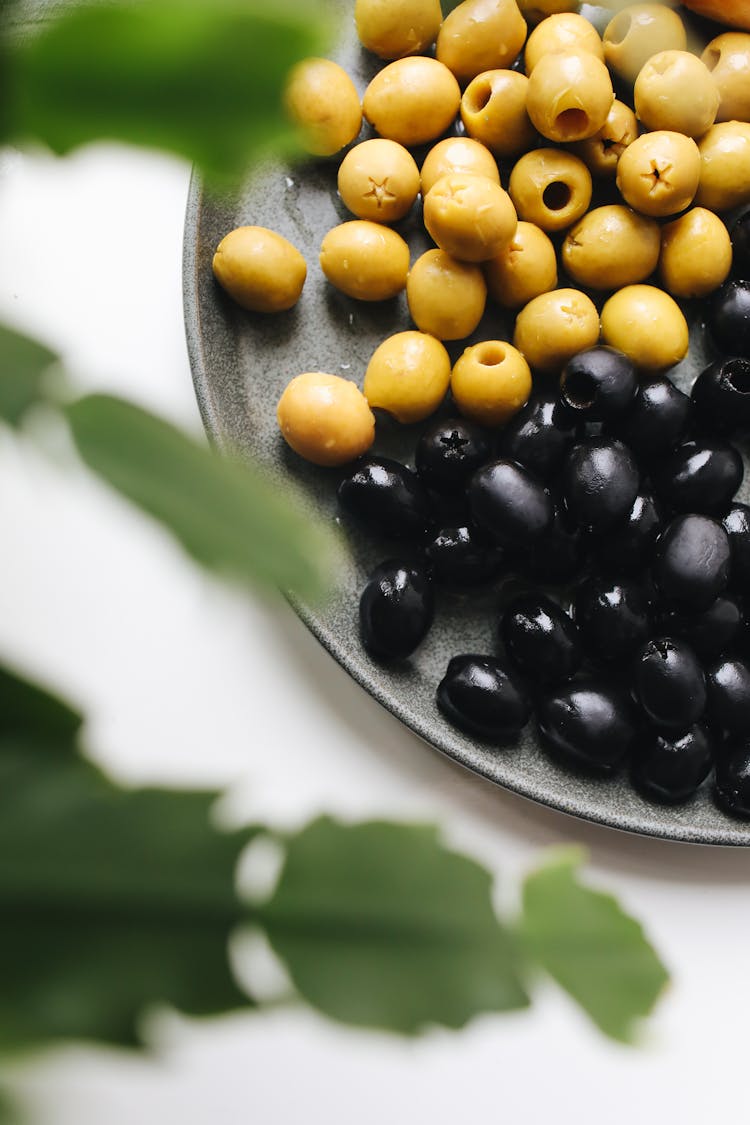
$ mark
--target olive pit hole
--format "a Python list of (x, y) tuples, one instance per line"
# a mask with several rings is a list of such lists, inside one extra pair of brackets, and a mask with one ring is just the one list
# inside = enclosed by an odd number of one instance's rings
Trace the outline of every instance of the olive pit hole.
[(727, 383), (737, 394), (750, 395), (750, 361), (742, 358), (737, 358), (725, 363), (724, 376)]
[(555, 120), (555, 128), (561, 139), (578, 139), (586, 132), (589, 122), (588, 114), (582, 109), (578, 108), (569, 108), (558, 114)]
[(551, 211), (561, 211), (567, 207), (571, 201), (572, 193), (570, 186), (563, 181), (554, 181), (545, 188), (542, 197), (543, 202), (546, 208)]
[(630, 13), (622, 12), (615, 18), (610, 26), (607, 37), (607, 41), (615, 45), (622, 43), (627, 36), (631, 28), (632, 18)]
[(468, 100), (468, 107), (471, 113), (479, 113), (483, 111), (489, 103), (492, 97), (492, 88), (490, 82), (486, 82), (476, 85), (471, 91), (470, 97)]
[(568, 405), (575, 409), (586, 409), (591, 407), (596, 399), (597, 385), (589, 374), (581, 371), (574, 371), (566, 378), (563, 390), (563, 396)]
[(490, 343), (481, 347), (476, 354), (477, 361), (483, 366), (495, 366), (500, 364), (506, 359), (506, 353), (504, 348), (499, 343)]

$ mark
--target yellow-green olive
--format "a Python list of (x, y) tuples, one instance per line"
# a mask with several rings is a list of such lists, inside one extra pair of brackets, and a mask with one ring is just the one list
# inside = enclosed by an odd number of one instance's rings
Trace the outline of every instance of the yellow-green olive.
[(643, 3), (627, 6), (615, 16), (606, 27), (603, 37), (605, 60), (610, 69), (626, 82), (633, 83), (643, 66), (653, 55), (665, 50), (686, 50), (687, 38), (685, 27), (678, 13), (663, 4), (657, 3)]
[(662, 217), (676, 214), (690, 205), (696, 193), (701, 173), (701, 155), (694, 140), (679, 133), (661, 130), (642, 135), (626, 148), (619, 160), (617, 171), (617, 186), (625, 201), (635, 210), (652, 217)]
[(750, 123), (731, 121), (714, 125), (699, 141), (700, 181), (694, 203), (713, 211), (724, 211), (750, 203)]
[(410, 314), (419, 329), (442, 340), (464, 339), (476, 329), (484, 312), (486, 300), (486, 287), (481, 268), (476, 265), (456, 260), (441, 249), (426, 251), (413, 265), (407, 280), (407, 297)]
[(623, 352), (630, 357), (637, 367), (647, 370), (661, 370), (677, 363), (687, 355), (689, 342), (687, 322), (678, 305), (669, 295), (658, 288), (646, 285), (631, 285), (618, 291), (605, 303), (601, 317), (603, 342)]
[(620, 205), (607, 205), (593, 210), (586, 215), (569, 231), (562, 248), (562, 259), (565, 270), (577, 283), (588, 288), (610, 290), (643, 281), (651, 275), (657, 266), (660, 250), (660, 229), (657, 222)]
[(436, 58), (445, 64), (463, 84), (482, 72), (510, 66), (522, 48), (526, 38), (527, 27), (515, 0), (463, 0), (444, 20), (437, 37)]
[(571, 51), (584, 51), (593, 54), (604, 62), (604, 51), (601, 38), (591, 22), (576, 13), (565, 12), (559, 14), (551, 15), (540, 23), (529, 36), (525, 49), (525, 68), (527, 76), (531, 74), (541, 57), (546, 54)]
[(750, 34), (739, 32), (728, 32), (718, 36), (709, 43), (701, 56), (702, 60), (711, 72), (720, 94), (720, 103), (716, 118), (717, 122), (736, 120), (750, 122)]
[(542, 294), (527, 304), (517, 316), (513, 343), (523, 354), (533, 370), (545, 373), (559, 372), (568, 360), (581, 351), (594, 346), (598, 342), (600, 330), (599, 316), (595, 306), (588, 296), (576, 289), (564, 288)]
[(719, 90), (707, 66), (691, 52), (671, 50), (653, 55), (644, 65), (637, 77), (634, 88), (635, 111), (640, 120), (651, 130), (670, 130), (698, 138), (714, 123), (720, 100)]
[(364, 94), (363, 105), (366, 118), (380, 135), (408, 146), (425, 143), (439, 137), (454, 120), (459, 108), (461, 93), (457, 81), (449, 69), (436, 59), (424, 57), (413, 57), (398, 60), (387, 65), (371, 80)]
[(529, 150), (535, 142), (536, 134), (526, 111), (526, 103), (528, 79), (518, 72), (506, 69), (483, 72), (471, 81), (461, 98), (461, 117), (468, 135), (485, 145), (498, 157), (510, 157)]
[(405, 241), (394, 231), (380, 224), (358, 220), (336, 226), (326, 234), (321, 245), (320, 264), (324, 274), (331, 284), (349, 296), (364, 301), (379, 301), (394, 297), (404, 289), (409, 268), (409, 248)]
[(595, 135), (604, 125), (614, 100), (614, 93), (608, 70), (599, 59), (587, 52), (558, 52), (543, 55), (530, 75), (527, 96), (527, 112), (536, 129), (546, 138), (561, 143), (580, 141)]
[(364, 383), (364, 393), (371, 407), (382, 409), (394, 416), (401, 424), (412, 424), (422, 420), (434, 412), (443, 400), (448, 389), (451, 371), (450, 359), (444, 346), (433, 336), (419, 331), (405, 331), (389, 337), (374, 352), (367, 367)]
[(275, 232), (258, 226), (243, 226), (228, 233), (218, 245), (212, 264), (215, 278), (237, 303), (248, 310), (265, 313), (281, 312), (290, 308), (299, 300), (306, 277), (307, 267), (301, 254), (290, 242)]
[(662, 228), (659, 272), (662, 283), (673, 296), (684, 298), (702, 298), (717, 289), (728, 276), (732, 263), (732, 246), (728, 230), (719, 217), (704, 208), (697, 207)]
[(277, 407), (277, 419), (283, 437), (293, 450), (308, 461), (321, 466), (336, 466), (344, 464), (362, 455), (372, 446), (375, 434), (375, 420), (365, 397), (355, 384), (338, 376), (320, 372), (306, 372), (292, 379), (283, 392)]
[(503, 307), (517, 309), (529, 303), (534, 298), (557, 287), (558, 278), (555, 248), (548, 236), (538, 227), (532, 223), (519, 221), (511, 243), (496, 256), (484, 263), (484, 273), (490, 295)]
[(552, 15), (568, 12), (577, 12), (579, 5), (578, 0), (518, 0), (518, 6), (527, 24), (535, 25)]
[(321, 58), (310, 58), (299, 63), (291, 71), (285, 88), (284, 103), (288, 114), (300, 129), (302, 143), (309, 153), (320, 156), (334, 155), (359, 135), (362, 122), (362, 109), (358, 93), (349, 75), (337, 63)]
[(394, 222), (404, 217), (413, 204), (420, 189), (420, 177), (418, 168), (413, 158), (406, 148), (394, 141), (376, 138), (358, 144), (347, 153), (338, 170), (338, 188), (343, 202), (358, 218), (385, 223)]
[(613, 103), (604, 125), (600, 131), (592, 137), (571, 146), (572, 151), (586, 164), (593, 176), (610, 178), (616, 175), (618, 162), (623, 152), (639, 135), (637, 119), (632, 109), (624, 103), (616, 99)]
[(428, 153), (421, 168), (421, 187), (423, 196), (427, 194), (434, 184), (443, 176), (453, 172), (485, 176), (500, 184), (500, 176), (496, 161), (488, 149), (482, 144), (468, 137), (450, 137), (438, 142)]
[(519, 218), (532, 223), (546, 231), (561, 231), (576, 222), (588, 209), (592, 195), (592, 181), (590, 172), (579, 158), (562, 150), (546, 148), (533, 151), (520, 158), (513, 169), (509, 183), (509, 192)]
[(439, 248), (462, 261), (481, 262), (492, 257), (511, 241), (517, 225), (516, 212), (509, 196), (500, 186), (488, 177), (451, 173), (437, 181), (424, 198), (423, 218), (426, 229)]
[(392, 60), (421, 53), (429, 49), (436, 37), (442, 21), (441, 0), (356, 0), (354, 14), (359, 39), (365, 47), (383, 59)]
[(460, 413), (479, 424), (492, 427), (503, 425), (526, 404), (532, 389), (532, 378), (529, 366), (522, 353), (505, 341), (489, 340), (467, 347), (453, 367), (450, 384), (453, 398)]

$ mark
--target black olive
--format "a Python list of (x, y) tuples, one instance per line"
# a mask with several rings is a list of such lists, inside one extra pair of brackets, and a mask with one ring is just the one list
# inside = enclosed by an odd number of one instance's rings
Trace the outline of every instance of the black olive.
[(706, 440), (688, 442), (680, 446), (669, 455), (654, 477), (654, 485), (661, 500), (675, 512), (694, 512), (721, 516), (726, 512), (743, 479), (744, 471), (742, 457), (734, 447), (726, 442)]
[(590, 528), (595, 531), (602, 530), (625, 518), (631, 509), (638, 492), (640, 480), (637, 465), (630, 451), (622, 442), (604, 437), (586, 439), (575, 445), (566, 458), (562, 471), (562, 483), (565, 506), (578, 526)]
[(701, 427), (716, 433), (739, 434), (746, 432), (750, 427), (750, 358), (731, 358), (716, 361), (701, 372), (693, 386), (691, 395), (696, 407), (696, 419), (700, 421)]
[(706, 687), (704, 674), (697, 658), (689, 646), (678, 638), (654, 638), (645, 644), (636, 658), (634, 676), (635, 693), (640, 705), (652, 721), (658, 725), (669, 728), (685, 729), (700, 719), (706, 708)]
[(501, 619), (500, 634), (509, 658), (519, 671), (543, 683), (550, 683), (572, 676), (580, 665), (582, 657), (581, 646), (577, 628), (569, 616), (550, 597), (535, 593), (517, 596), (507, 606)]
[(733, 269), (737, 277), (746, 279), (750, 278), (750, 211), (746, 211), (738, 219), (731, 230), (731, 237), (733, 252)]
[(721, 728), (731, 735), (743, 735), (750, 734), (750, 668), (745, 661), (738, 659), (725, 659), (707, 669), (708, 705), (710, 718), (713, 724)]
[(621, 419), (616, 422), (615, 432), (642, 461), (648, 462), (660, 459), (680, 442), (687, 432), (692, 416), (692, 403), (689, 397), (679, 390), (665, 375), (653, 375), (642, 380), (632, 403)]
[(441, 527), (428, 541), (425, 550), (434, 580), (445, 585), (458, 587), (482, 584), (497, 576), (503, 565), (503, 553), (497, 546), (488, 544), (485, 536), (479, 535), (471, 525)]
[(725, 283), (712, 297), (709, 309), (708, 324), (710, 331), (719, 350), (728, 356), (738, 356), (750, 358), (750, 280), (733, 280)]
[(604, 571), (615, 572), (621, 575), (637, 573), (651, 563), (656, 542), (663, 527), (663, 515), (653, 496), (647, 492), (641, 492), (636, 497), (626, 518), (602, 534), (590, 537), (588, 543), (597, 564)]
[(502, 544), (514, 547), (525, 547), (537, 542), (550, 527), (554, 516), (554, 506), (551, 498), (543, 486), (518, 464), (501, 458), (478, 470), (471, 479), (468, 492), (471, 510), (476, 522)]
[(698, 609), (707, 609), (726, 588), (730, 571), (730, 542), (723, 526), (704, 515), (689, 514), (676, 517), (666, 528), (657, 543), (653, 575), (659, 590), (668, 601)]
[(460, 490), (465, 487), (472, 474), (489, 458), (491, 450), (490, 440), (484, 429), (462, 418), (450, 418), (432, 423), (422, 434), (417, 444), (415, 458), (417, 472), (427, 485), (439, 492)]
[(627, 658), (648, 639), (650, 623), (649, 601), (642, 586), (634, 581), (614, 581), (604, 578), (592, 578), (582, 583), (576, 594), (574, 616), (587, 654), (595, 659), (607, 661), (619, 661)]
[(491, 656), (468, 654), (451, 658), (446, 672), (437, 689), (437, 702), (440, 709), (450, 722), (470, 734), (493, 740), (502, 740), (515, 736), (529, 720), (531, 709), (528, 701), (519, 685), (497, 659)]
[(671, 804), (683, 803), (692, 796), (709, 775), (713, 764), (712, 741), (705, 727), (701, 725), (695, 725), (684, 732), (673, 736), (655, 731), (639, 742), (634, 758), (631, 777), (635, 788), (649, 800)]
[(418, 475), (393, 459), (370, 457), (359, 462), (348, 476), (341, 481), (338, 490), (338, 497), (342, 507), (369, 531), (395, 539), (417, 540), (424, 536), (428, 527), (430, 507), (427, 493)]
[(634, 398), (638, 384), (637, 372), (634, 364), (624, 353), (607, 346), (596, 346), (576, 354), (563, 368), (560, 384), (560, 398), (577, 419), (588, 422), (610, 421), (622, 414)]
[(371, 655), (385, 659), (400, 659), (409, 656), (424, 638), (431, 626), (434, 614), (434, 598), (431, 583), (422, 569), (408, 562), (391, 559), (378, 566), (371, 574), (360, 599), (360, 628), (363, 645)]
[(511, 418), (502, 432), (500, 443), (501, 451), (506, 458), (519, 463), (541, 480), (546, 480), (560, 465), (572, 443), (576, 422), (561, 403), (557, 394), (551, 391), (534, 394), (524, 407)]
[(741, 818), (750, 818), (750, 739), (739, 739), (729, 743), (718, 757), (716, 765), (716, 795), (718, 803), (727, 811)]
[(736, 599), (725, 595), (718, 598), (706, 610), (690, 612), (682, 610), (673, 610), (665, 615), (662, 623), (664, 631), (667, 635), (676, 636), (686, 641), (702, 660), (713, 660), (732, 648), (740, 640), (744, 627), (744, 609)]
[(519, 561), (519, 572), (537, 581), (545, 583), (562, 583), (571, 581), (580, 574), (585, 564), (586, 551), (583, 537), (578, 529), (569, 525), (568, 517), (564, 510), (556, 506), (552, 525), (535, 545), (525, 553)]
[(571, 683), (545, 696), (537, 705), (536, 713), (542, 744), (566, 762), (606, 774), (613, 773), (631, 749), (638, 730), (634, 712), (626, 696), (617, 688), (595, 681), (582, 681)]
[(734, 503), (722, 521), (724, 530), (728, 534), (731, 552), (731, 569), (730, 580), (731, 584), (741, 590), (750, 590), (750, 506), (739, 503)]

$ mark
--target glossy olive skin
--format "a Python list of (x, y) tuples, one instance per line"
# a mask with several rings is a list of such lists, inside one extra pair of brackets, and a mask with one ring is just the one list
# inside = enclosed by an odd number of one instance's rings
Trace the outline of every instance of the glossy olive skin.
[(746, 211), (738, 219), (732, 228), (731, 237), (733, 252), (733, 271), (737, 277), (746, 279), (750, 278), (750, 211)]
[(423, 537), (429, 525), (430, 508), (428, 495), (418, 475), (398, 462), (387, 458), (370, 457), (360, 461), (349, 475), (342, 480), (338, 489), (339, 502), (346, 512), (354, 517), (369, 531), (394, 539), (417, 540)]
[(747, 662), (737, 658), (721, 660), (709, 668), (706, 674), (708, 694), (708, 713), (712, 723), (726, 731), (731, 735), (750, 735), (750, 667)]
[(540, 683), (553, 683), (572, 676), (581, 665), (582, 651), (577, 628), (569, 616), (551, 599), (542, 594), (533, 593), (517, 597), (505, 608), (500, 625), (500, 635), (509, 658), (517, 670)]
[(704, 725), (697, 724), (685, 731), (672, 736), (664, 732), (653, 732), (644, 741), (640, 741), (634, 757), (631, 776), (634, 787), (648, 800), (666, 804), (677, 804), (689, 800), (709, 775), (713, 764), (712, 740)]
[(699, 610), (708, 608), (727, 586), (730, 572), (730, 542), (727, 533), (718, 522), (700, 514), (689, 514), (676, 517), (670, 522), (658, 540), (652, 574), (661, 593), (667, 601)]
[(456, 588), (476, 586), (489, 581), (498, 575), (502, 568), (504, 560), (502, 551), (494, 545), (488, 545), (486, 536), (478, 534), (477, 530), (470, 525), (442, 526), (426, 543), (425, 549), (429, 570), (434, 581), (440, 584)]
[(634, 574), (650, 564), (658, 537), (664, 526), (663, 512), (650, 492), (639, 492), (626, 518), (599, 536), (591, 536), (589, 544), (594, 555), (596, 566), (603, 571), (626, 575)]
[(723, 526), (729, 537), (731, 553), (731, 572), (730, 581), (732, 586), (740, 589), (750, 589), (750, 506), (740, 503), (734, 503), (722, 521)]
[(560, 401), (558, 393), (544, 391), (532, 396), (524, 407), (511, 419), (502, 432), (501, 447), (504, 456), (521, 464), (541, 480), (546, 480), (558, 469), (570, 447), (575, 433), (576, 421)]
[(577, 525), (599, 532), (625, 518), (631, 509), (640, 485), (640, 474), (634, 458), (630, 451), (622, 442), (604, 437), (585, 439), (573, 447), (562, 466), (562, 484), (565, 507)]
[(657, 494), (667, 507), (676, 512), (690, 512), (721, 516), (727, 511), (744, 476), (744, 467), (741, 455), (731, 444), (717, 440), (689, 441), (677, 447), (665, 460), (654, 476), (654, 484)]
[(750, 430), (750, 359), (732, 358), (717, 361), (702, 371), (692, 388), (691, 396), (696, 408), (696, 416), (702, 427), (713, 433), (742, 434)]
[(564, 583), (574, 580), (584, 569), (587, 555), (585, 539), (579, 530), (571, 525), (566, 512), (556, 505), (552, 524), (536, 545), (528, 551), (518, 563), (519, 572), (537, 581), (545, 583)]
[(513, 677), (495, 657), (465, 653), (450, 659), (446, 673), (437, 688), (437, 705), (449, 721), (469, 734), (493, 741), (509, 739), (517, 735), (530, 718), (531, 708), (525, 693)]
[(668, 635), (678, 637), (687, 643), (701, 660), (714, 660), (731, 649), (741, 638), (745, 625), (744, 610), (742, 605), (737, 599), (724, 594), (705, 610), (691, 613), (673, 609), (663, 617), (662, 623), (663, 631)]
[(471, 479), (468, 490), (469, 503), (474, 519), (479, 526), (490, 533), (497, 542), (516, 548), (530, 546), (539, 540), (550, 527), (554, 516), (554, 503), (542, 485), (521, 466), (509, 460), (499, 459), (479, 469)]
[(634, 668), (634, 690), (639, 703), (651, 721), (662, 727), (682, 730), (698, 721), (704, 713), (706, 705), (706, 686), (703, 671), (697, 658), (689, 646), (679, 639), (662, 637), (649, 640), (637, 655)]
[(708, 325), (712, 337), (719, 350), (726, 356), (738, 356), (750, 359), (750, 280), (740, 279), (726, 282), (714, 295), (709, 306)]
[(621, 415), (632, 402), (639, 384), (635, 364), (623, 353), (611, 347), (601, 345), (586, 350), (571, 359), (563, 369), (560, 382), (560, 398), (577, 419), (588, 422), (611, 420)]
[(569, 764), (602, 774), (612, 774), (632, 748), (638, 729), (637, 719), (627, 697), (618, 689), (602, 682), (589, 680), (573, 682), (546, 695), (535, 707), (541, 741), (546, 748)]
[(650, 627), (650, 607), (648, 598), (642, 586), (634, 581), (624, 581), (599, 578), (591, 578), (582, 583), (575, 596), (574, 619), (578, 627), (586, 653), (593, 659), (609, 662), (621, 661), (627, 658), (648, 639)]
[(665, 375), (653, 375), (643, 379), (629, 408), (617, 422), (614, 431), (631, 449), (641, 461), (650, 462), (660, 459), (680, 442), (687, 432), (692, 418), (692, 403), (689, 397), (682, 392)]
[(415, 463), (418, 474), (429, 487), (439, 492), (451, 492), (463, 489), (474, 472), (490, 458), (491, 444), (486, 431), (465, 419), (452, 417), (434, 422), (427, 427), (418, 440), (415, 457)]
[(717, 761), (716, 768), (716, 800), (723, 809), (736, 816), (745, 819), (750, 819), (750, 738), (736, 739), (725, 746)]
[(407, 658), (426, 636), (434, 618), (434, 598), (432, 586), (423, 569), (408, 562), (399, 560), (389, 560), (377, 567), (370, 576), (360, 599), (360, 633), (363, 645), (370, 655), (385, 660), (395, 660)]

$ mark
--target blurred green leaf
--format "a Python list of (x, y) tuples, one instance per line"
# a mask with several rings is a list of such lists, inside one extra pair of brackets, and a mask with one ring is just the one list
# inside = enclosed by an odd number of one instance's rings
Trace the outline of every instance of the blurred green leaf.
[(522, 936), (526, 950), (571, 996), (606, 1034), (621, 1041), (631, 1040), (636, 1020), (650, 1014), (669, 976), (656, 952), (647, 940), (639, 923), (627, 915), (611, 895), (586, 887), (577, 881), (577, 870), (584, 857), (579, 849), (566, 849), (526, 879), (523, 890)]
[(42, 385), (49, 367), (59, 359), (53, 352), (39, 342), (0, 324), (0, 417), (14, 427), (18, 426), (27, 410), (43, 398)]
[(12, 736), (30, 739), (41, 742), (49, 741), (69, 748), (83, 721), (82, 716), (65, 702), (47, 691), (32, 684), (6, 668), (0, 666), (0, 739)]
[(514, 948), (492, 909), (490, 874), (473, 860), (445, 849), (434, 828), (373, 822), (349, 826), (321, 817), (288, 841), (287, 856), (277, 888), (260, 915), (275, 952), (283, 959), (299, 992), (306, 1000), (330, 1016), (346, 1022), (414, 1033), (428, 1023), (460, 1027), (479, 1012), (522, 1008), (528, 1001), (517, 975)]
[(311, 0), (277, 0), (272, 6), (256, 0), (149, 0), (139, 3), (116, 1), (110, 4), (70, 5), (12, 53), (7, 96), (11, 134), (17, 139), (39, 139), (61, 154), (92, 140), (111, 139), (173, 151), (197, 162), (207, 172), (226, 176), (241, 173), (262, 150), (279, 145), (291, 134), (281, 108), (281, 95), (288, 68), (305, 56), (326, 53), (330, 31), (321, 4)]
[(86, 464), (126, 497), (167, 526), (197, 561), (225, 576), (246, 581), (256, 581), (312, 597), (320, 594), (334, 577), (336, 542), (331, 533), (305, 516), (293, 502), (289, 492), (265, 479), (243, 462), (218, 455), (164, 421), (127, 402), (104, 395), (93, 395), (75, 402), (66, 409), (77, 447)]

